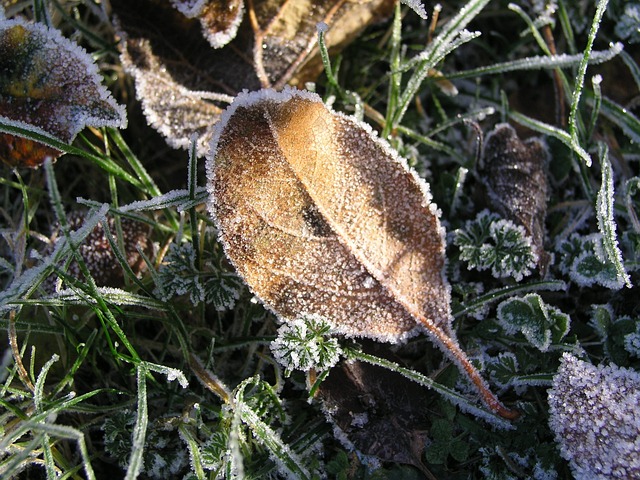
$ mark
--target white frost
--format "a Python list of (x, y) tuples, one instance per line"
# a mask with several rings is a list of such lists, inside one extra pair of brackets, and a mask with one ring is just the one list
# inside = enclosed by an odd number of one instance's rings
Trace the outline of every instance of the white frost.
[(548, 394), (550, 409), (550, 426), (555, 435), (562, 456), (569, 461), (574, 476), (578, 479), (640, 478), (640, 382), (640, 374), (633, 370), (616, 366), (594, 366), (565, 352), (559, 371), (554, 378), (553, 387)]

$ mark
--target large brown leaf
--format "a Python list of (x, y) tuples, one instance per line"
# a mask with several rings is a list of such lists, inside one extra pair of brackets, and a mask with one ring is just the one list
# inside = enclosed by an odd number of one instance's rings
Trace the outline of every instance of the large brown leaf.
[[(334, 0), (310, 1), (255, 0), (247, 3), (245, 19), (237, 28), (237, 37), (225, 33), (225, 23), (237, 22), (242, 9), (239, 1), (212, 1), (199, 3), (201, 10), (191, 8), (192, 2), (173, 0), (174, 8), (165, 0), (112, 0), (111, 4), (119, 25), (123, 66), (135, 79), (137, 93), (149, 123), (166, 137), (169, 144), (175, 147), (187, 147), (193, 134), (200, 137), (198, 153), (202, 156), (208, 140), (207, 131), (217, 120), (226, 96), (232, 96), (245, 89), (251, 90), (273, 86), (278, 89), (289, 83), (298, 84), (315, 79), (322, 69), (316, 46), (316, 23), (327, 22), (330, 28), (326, 38), (330, 48), (341, 48), (370, 23), (387, 13), (393, 4), (393, 0), (372, 0), (358, 1)], [(232, 13), (228, 19), (211, 13), (228, 4)], [(231, 41), (223, 48), (213, 48), (212, 35)]]
[(485, 402), (497, 410), (505, 410), (487, 389), (478, 373), (458, 346), (451, 328), (450, 288), (444, 276), (444, 232), (427, 186), (386, 143), (379, 140), (368, 126), (342, 114), (331, 112), (316, 94), (288, 89), (280, 93), (270, 90), (241, 94), (225, 112), (215, 128), (207, 171), (211, 199), (209, 208), (217, 223), (225, 250), (238, 272), (266, 305), (282, 318), (289, 319), (308, 313), (324, 316), (343, 334), (397, 342), (417, 333), (418, 326), (424, 327), (440, 347), (454, 359), (483, 393)]

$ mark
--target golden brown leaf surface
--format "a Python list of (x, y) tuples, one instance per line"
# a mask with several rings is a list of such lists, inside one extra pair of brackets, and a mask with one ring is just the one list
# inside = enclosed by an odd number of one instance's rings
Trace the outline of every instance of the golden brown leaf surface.
[(287, 90), (281, 93), (262, 91), (240, 96), (226, 112), (214, 135), (214, 154), (208, 165), (213, 213), (218, 223), (227, 254), (245, 280), (265, 303), (284, 318), (292, 318), (306, 312), (326, 316), (343, 334), (393, 341), (403, 339), (415, 332), (418, 323), (413, 313), (418, 312), (439, 327), (449, 330), (449, 287), (443, 275), (444, 257), (443, 232), (426, 186), (399, 158), (364, 125), (349, 117), (329, 111), (316, 95)]

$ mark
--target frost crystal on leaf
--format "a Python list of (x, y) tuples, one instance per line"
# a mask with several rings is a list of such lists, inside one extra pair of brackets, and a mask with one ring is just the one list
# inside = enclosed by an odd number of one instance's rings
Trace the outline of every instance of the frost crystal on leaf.
[(278, 331), (278, 337), (271, 344), (272, 351), (277, 361), (285, 367), (288, 373), (295, 369), (306, 371), (313, 369), (321, 371), (329, 369), (337, 363), (342, 352), (336, 338), (326, 338), (331, 332), (331, 327), (324, 318), (317, 315), (304, 315), (280, 327)]
[(455, 231), (454, 244), (460, 248), (460, 258), (468, 263), (469, 269), (485, 270), (490, 268), (493, 276), (497, 278), (513, 277), (516, 281), (520, 281), (524, 276), (528, 276), (536, 265), (538, 257), (533, 250), (531, 239), (525, 232), (524, 228), (506, 219), (502, 219), (497, 215), (484, 209), (474, 220), (468, 221), (463, 229)]
[(186, 243), (179, 245), (174, 243), (170, 245), (169, 250), (159, 270), (159, 278), (162, 284), (153, 292), (165, 301), (177, 295), (189, 294), (191, 302), (195, 305), (204, 300), (204, 289), (199, 280), (199, 276), (195, 263), (195, 253), (193, 247), (190, 243)]
[(506, 332), (512, 334), (520, 331), (531, 344), (542, 351), (546, 351), (553, 342), (559, 342), (566, 334), (569, 328), (570, 317), (554, 307), (545, 304), (538, 294), (529, 294), (521, 298), (510, 298), (499, 305), (497, 311), (498, 323), (504, 328)]
[(548, 394), (550, 409), (550, 426), (554, 433), (562, 456), (569, 461), (576, 479), (607, 479), (614, 478), (627, 479), (640, 477), (640, 378), (639, 372), (614, 365), (596, 367), (565, 352), (559, 371), (554, 378), (553, 387)]

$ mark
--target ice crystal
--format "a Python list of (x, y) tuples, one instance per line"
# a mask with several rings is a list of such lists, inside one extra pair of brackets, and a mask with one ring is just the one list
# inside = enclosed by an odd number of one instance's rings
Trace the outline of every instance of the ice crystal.
[(427, 13), (424, 6), (420, 0), (401, 0), (403, 4), (407, 5), (410, 8), (418, 15), (423, 19), (427, 19), (428, 18)]
[(341, 354), (341, 349), (336, 339), (327, 337), (331, 332), (331, 327), (325, 319), (317, 315), (304, 315), (279, 327), (277, 339), (270, 345), (275, 358), (285, 367), (288, 373), (295, 369), (306, 371), (311, 369), (326, 370), (334, 366), (338, 361)]
[(485, 270), (490, 268), (493, 276), (497, 278), (513, 277), (516, 281), (520, 281), (525, 276), (530, 275), (537, 262), (537, 256), (533, 250), (530, 236), (526, 235), (524, 228), (506, 219), (502, 219), (496, 214), (484, 210), (473, 220), (468, 221), (463, 228), (455, 231), (454, 238), (454, 244), (460, 248), (460, 258), (467, 262), (469, 269)]
[(550, 426), (555, 435), (562, 456), (569, 461), (573, 474), (577, 479), (636, 478), (640, 476), (640, 395), (640, 374), (633, 370), (619, 367), (615, 365), (596, 367), (565, 352), (559, 371), (554, 378), (553, 387), (548, 394), (550, 409)]

